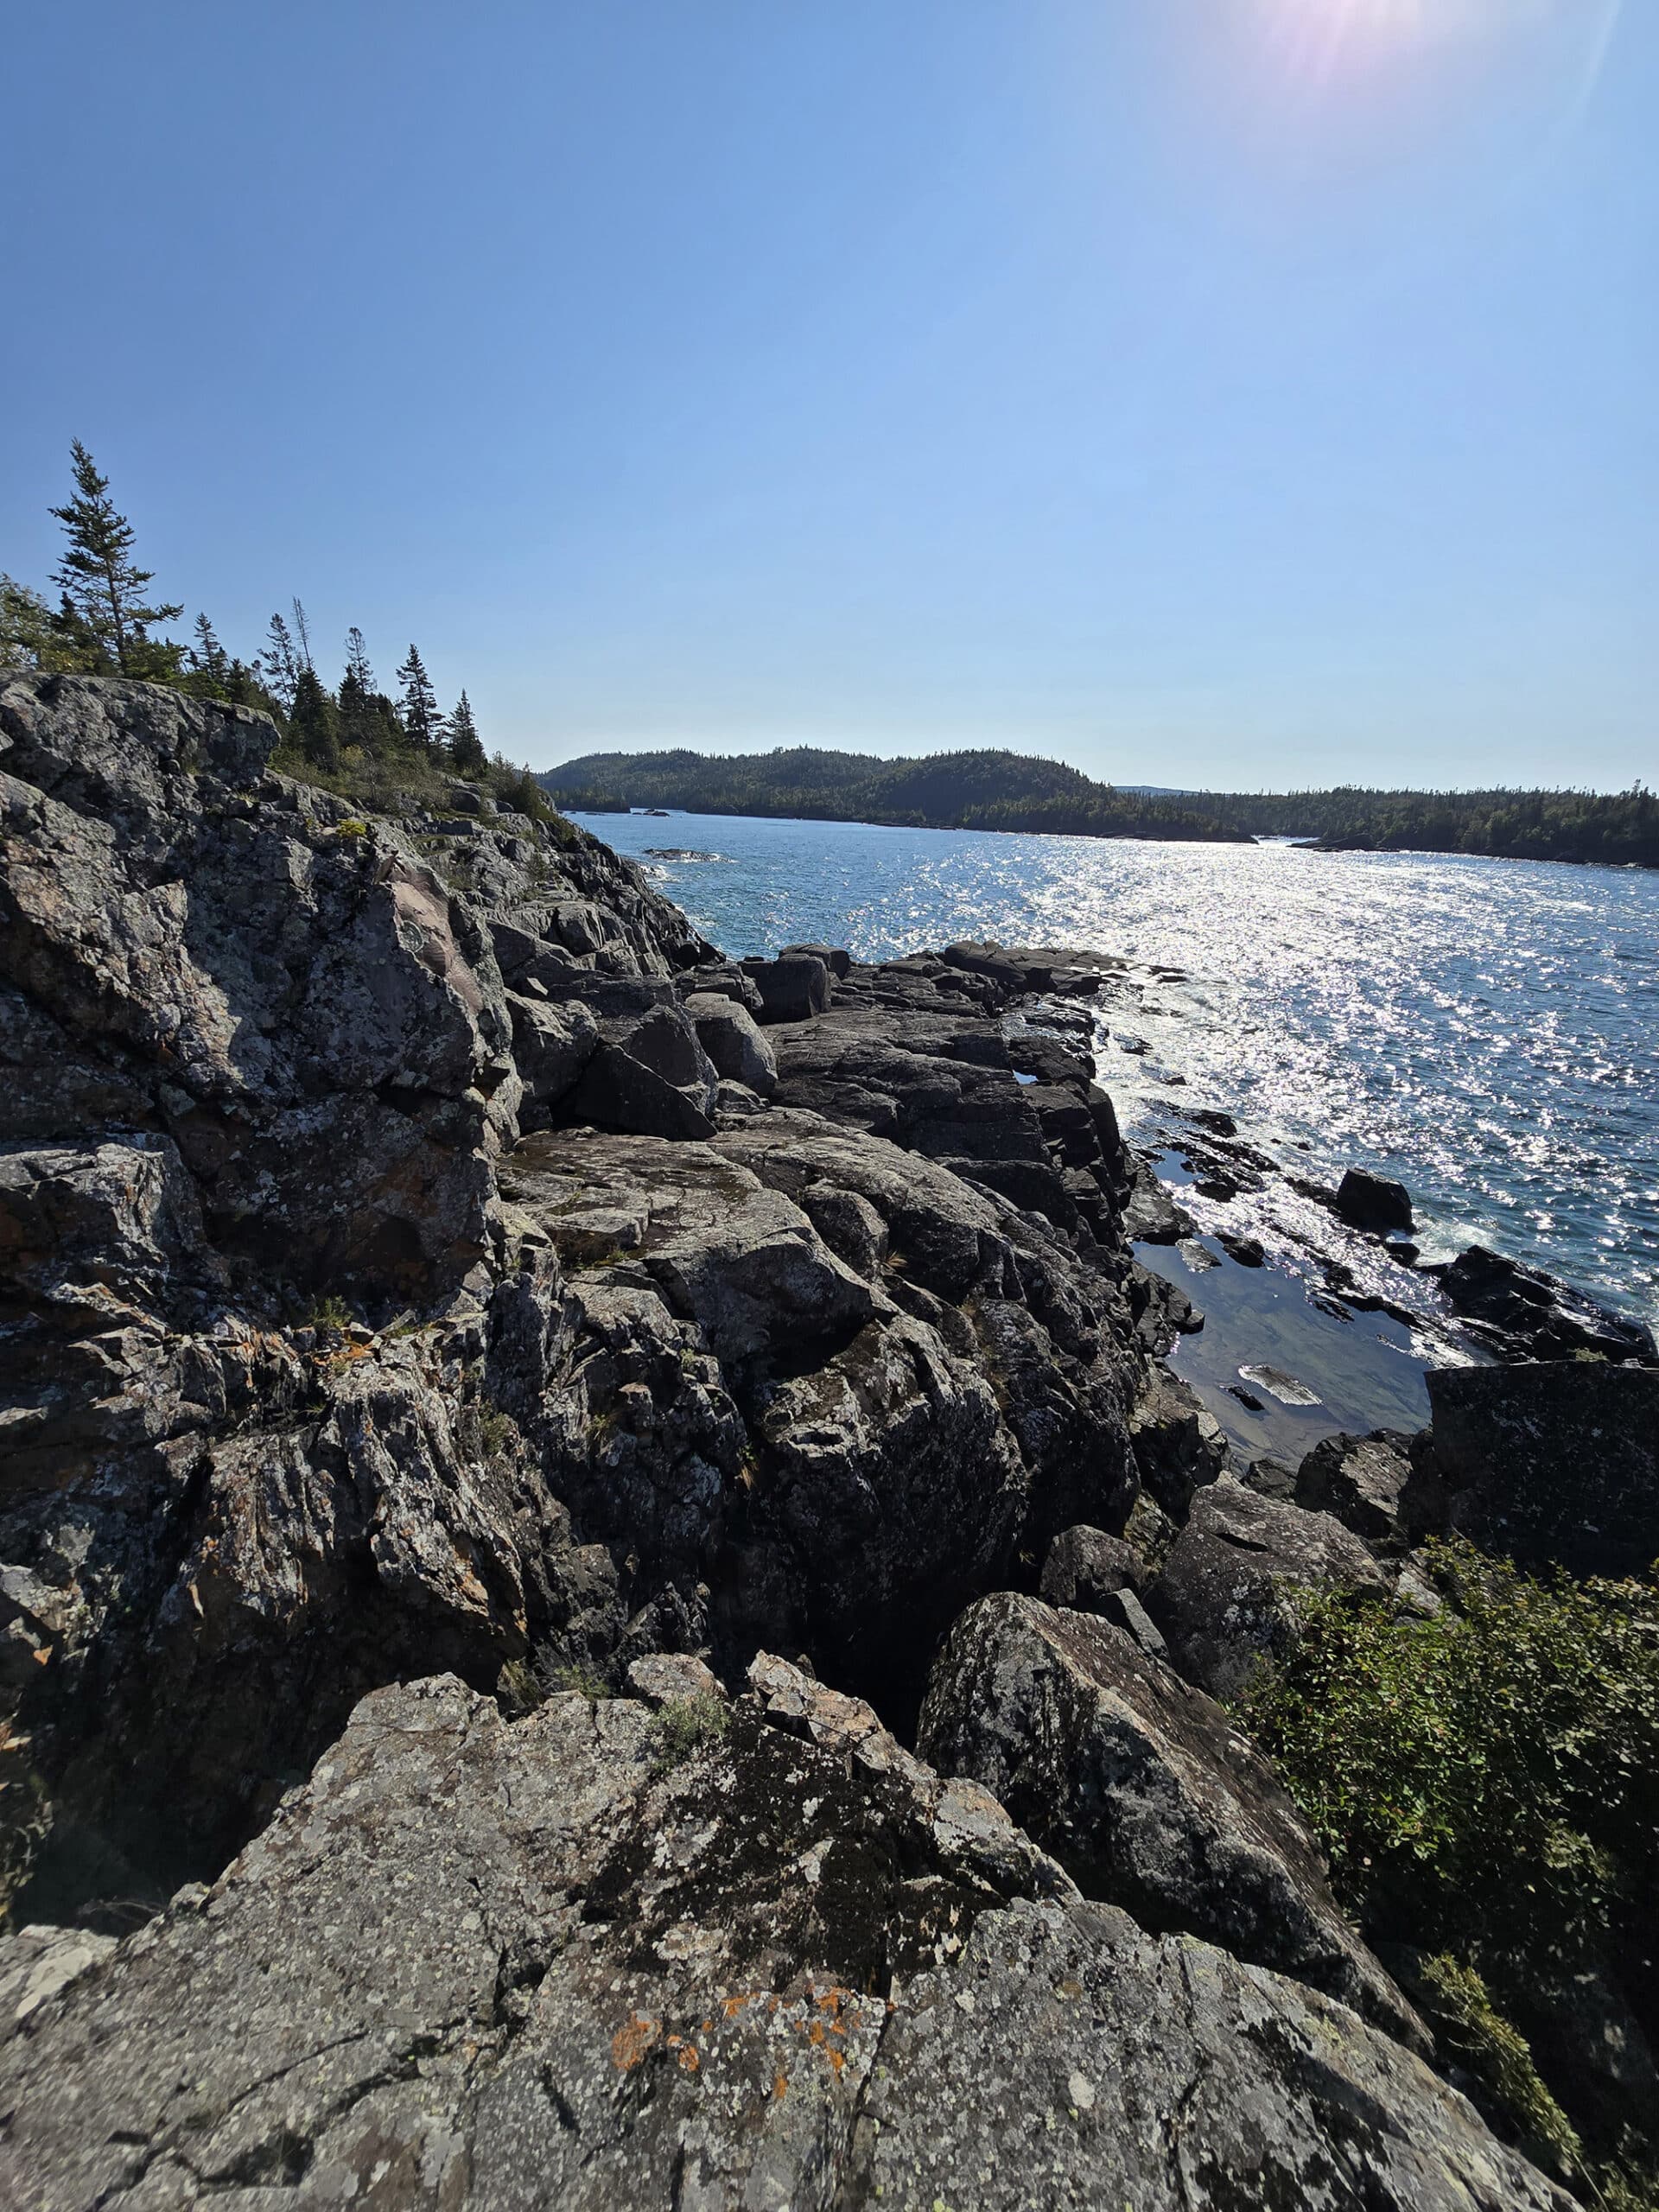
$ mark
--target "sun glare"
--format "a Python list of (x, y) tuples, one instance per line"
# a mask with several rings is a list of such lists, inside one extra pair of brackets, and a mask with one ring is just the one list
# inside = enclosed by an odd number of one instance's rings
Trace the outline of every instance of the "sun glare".
[(1322, 73), (1405, 56), (1430, 48), (1480, 40), (1535, 22), (1550, 10), (1551, 0), (1249, 0), (1249, 6), (1264, 35), (1291, 63)]

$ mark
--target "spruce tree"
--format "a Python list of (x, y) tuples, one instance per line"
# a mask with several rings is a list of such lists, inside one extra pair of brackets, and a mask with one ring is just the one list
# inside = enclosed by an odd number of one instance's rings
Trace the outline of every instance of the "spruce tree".
[(302, 668), (297, 676), (294, 700), (289, 715), (290, 734), (308, 764), (329, 772), (338, 768), (340, 759), (339, 735), (335, 705), (312, 668)]
[(199, 613), (194, 626), (196, 642), (189, 655), (194, 676), (192, 687), (203, 696), (217, 698), (226, 697), (230, 659), (207, 613)]
[(347, 631), (346, 641), (347, 674), (365, 698), (373, 696), (377, 689), (373, 671), (366, 653), (365, 641), (359, 627), (353, 626)]
[(155, 575), (138, 567), (131, 557), (134, 533), (130, 522), (115, 510), (107, 483), (79, 439), (71, 445), (76, 493), (66, 505), (50, 510), (64, 526), (68, 544), (54, 575), (74, 618), (110, 654), (121, 674), (151, 677), (177, 676), (182, 649), (148, 637), (149, 625), (179, 619), (182, 605), (145, 604), (144, 591)]
[(265, 685), (285, 716), (292, 714), (301, 667), (289, 626), (281, 613), (275, 613), (270, 619), (266, 647), (259, 664)]
[[(0, 671), (107, 673), (110, 658), (96, 643), (80, 644), (60, 614), (55, 613), (39, 593), (0, 573)], [(71, 622), (79, 626), (71, 612)]]
[(435, 750), (444, 736), (445, 722), (438, 707), (435, 692), (416, 647), (411, 642), (407, 657), (397, 672), (403, 689), (401, 702), (404, 728), (411, 742), (421, 752), (429, 753)]
[(450, 753), (454, 767), (459, 774), (468, 777), (482, 775), (487, 767), (487, 760), (467, 693), (463, 689), (448, 725)]

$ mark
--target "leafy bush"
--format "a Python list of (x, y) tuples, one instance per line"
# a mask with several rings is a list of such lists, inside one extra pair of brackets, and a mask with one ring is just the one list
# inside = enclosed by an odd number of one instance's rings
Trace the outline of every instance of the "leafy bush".
[(718, 1697), (705, 1694), (687, 1699), (670, 1700), (660, 1708), (653, 1729), (655, 1747), (652, 1771), (660, 1776), (683, 1764), (705, 1745), (720, 1741), (729, 1727), (728, 1709)]
[(1286, 1658), (1260, 1669), (1240, 1701), (1241, 1717), (1269, 1754), (1330, 1858), (1334, 1885), (1374, 1937), (1441, 1953), (1422, 1971), (1426, 1998), (1443, 2035), (1519, 2139), (1585, 2180), (1573, 2123), (1598, 2136), (1593, 2149), (1618, 2159), (1593, 2168), (1588, 2192), (1601, 2204), (1658, 2206), (1659, 2124), (1619, 2125), (1598, 2113), (1593, 2079), (1556, 2054), (1541, 2081), (1527, 2044), (1493, 2002), (1534, 2003), (1580, 1967), (1611, 1971), (1638, 2005), (1659, 1923), (1659, 1592), (1650, 1580), (1535, 1580), (1456, 1541), (1430, 1548), (1427, 1564), (1447, 1605), (1433, 1618), (1398, 1616), (1386, 1602), (1330, 1591), (1298, 1593), (1301, 1641)]
[(1270, 1753), (1329, 1853), (1338, 1888), (1374, 1908), (1397, 1896), (1421, 1941), (1465, 1942), (1491, 1932), (1509, 1942), (1571, 1942), (1605, 1929), (1624, 1905), (1646, 1902), (1659, 1878), (1659, 1595), (1649, 1582), (1535, 1580), (1459, 1541), (1432, 1547), (1429, 1565), (1449, 1606), (1434, 1618), (1395, 1618), (1387, 1607), (1325, 1592), (1300, 1597), (1301, 1640), (1287, 1660), (1262, 1670), (1245, 1693), (1242, 1717)]
[(1510, 2119), (1525, 2149), (1535, 2161), (1570, 2177), (1582, 2164), (1582, 2145), (1575, 2130), (1541, 2078), (1525, 2040), (1497, 2010), (1480, 1974), (1446, 1953), (1424, 1961), (1421, 1969), (1440, 2046), (1446, 2055), (1455, 2056)]

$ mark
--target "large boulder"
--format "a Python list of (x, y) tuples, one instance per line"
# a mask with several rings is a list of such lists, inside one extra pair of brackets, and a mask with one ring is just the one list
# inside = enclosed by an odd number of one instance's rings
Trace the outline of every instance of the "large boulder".
[(1283, 1656), (1292, 1648), (1299, 1630), (1293, 1592), (1301, 1586), (1348, 1586), (1380, 1592), (1387, 1586), (1366, 1545), (1332, 1516), (1261, 1494), (1229, 1477), (1198, 1492), (1187, 1523), (1170, 1547), (1160, 1577), (1147, 1594), (1147, 1609), (1167, 1640), (1175, 1665), (1190, 1679), (1217, 1699), (1236, 1696), (1260, 1658)]
[(1091, 1612), (1103, 1611), (1106, 1601), (1125, 1589), (1139, 1593), (1150, 1578), (1146, 1563), (1128, 1541), (1084, 1524), (1078, 1524), (1063, 1531), (1052, 1543), (1042, 1569), (1039, 1592), (1046, 1603), (1058, 1608)]
[(1143, 1933), (1123, 1913), (1081, 1904), (1066, 1878), (973, 1783), (942, 1781), (887, 1737), (868, 1711), (770, 1660), (734, 1705), (706, 1694), (664, 1707), (562, 1694), (515, 1725), (451, 1678), (378, 1693), (238, 1862), (101, 1958), (78, 1956), (0, 2048), (0, 2196), (23, 2212), (91, 2212), (93, 2206), (386, 2204), (435, 2212), (786, 2204), (807, 2212), (877, 2202), (1015, 2209), (1036, 2201), (1178, 2208), (1273, 2202), (1333, 2212), (1568, 2212), (1567, 2198), (1486, 2131), (1466, 2102), (1414, 2056), (1328, 1999), (1198, 1943)]
[(1413, 2044), (1425, 2040), (1414, 2012), (1335, 1906), (1315, 1847), (1267, 1766), (1232, 1731), (1221, 1710), (1143, 1652), (1122, 1627), (1008, 1592), (980, 1600), (955, 1625), (931, 1674), (917, 1741), (923, 1756), (942, 1772), (979, 1781), (1072, 1876), (1086, 1895), (1122, 1906), (1150, 1929), (1184, 1929), (1328, 1992)]
[(1659, 1370), (1569, 1359), (1530, 1364), (1430, 1370), (1427, 1378), (1431, 1402), (1433, 1468), (1446, 1487), (1449, 1524), (1486, 1549), (1503, 1552), (1529, 1565), (1561, 1564), (1580, 1575), (1644, 1573), (1659, 1556)]
[(695, 1025), (697, 1039), (720, 1076), (741, 1083), (760, 1097), (769, 1096), (776, 1085), (776, 1061), (770, 1045), (746, 1007), (729, 995), (700, 992), (687, 998), (684, 1008)]
[(744, 969), (761, 996), (761, 1021), (768, 1023), (791, 1023), (804, 1021), (825, 1012), (830, 1001), (831, 987), (829, 966), (816, 953), (785, 954), (770, 961), (753, 959), (744, 962)]
[[(1294, 1477), (1294, 1502), (1310, 1511), (1330, 1513), (1370, 1547), (1381, 1552), (1400, 1552), (1443, 1526), (1445, 1501), (1433, 1472), (1417, 1464), (1413, 1439), (1399, 1432), (1378, 1431), (1364, 1435), (1340, 1433), (1321, 1440), (1302, 1459)], [(1267, 1494), (1269, 1484), (1259, 1479), (1250, 1486)]]
[(1414, 1225), (1412, 1201), (1404, 1184), (1358, 1168), (1345, 1171), (1336, 1194), (1335, 1209), (1340, 1217), (1352, 1225), (1372, 1232), (1409, 1232)]

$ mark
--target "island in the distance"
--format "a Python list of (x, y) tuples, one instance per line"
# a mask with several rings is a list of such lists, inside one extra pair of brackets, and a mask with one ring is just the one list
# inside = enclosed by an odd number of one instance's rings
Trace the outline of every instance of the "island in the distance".
[(1434, 792), (1359, 788), (1255, 794), (1175, 791), (1103, 784), (1061, 762), (1002, 749), (962, 750), (898, 760), (797, 746), (744, 756), (714, 756), (687, 750), (589, 753), (563, 763), (538, 779), (556, 804), (582, 813), (671, 807), (706, 814), (867, 822), (889, 825), (1234, 842), (1269, 836), (1305, 839), (1326, 849), (1409, 850), (1659, 867), (1659, 798), (1639, 783), (1621, 794), (1512, 790)]

